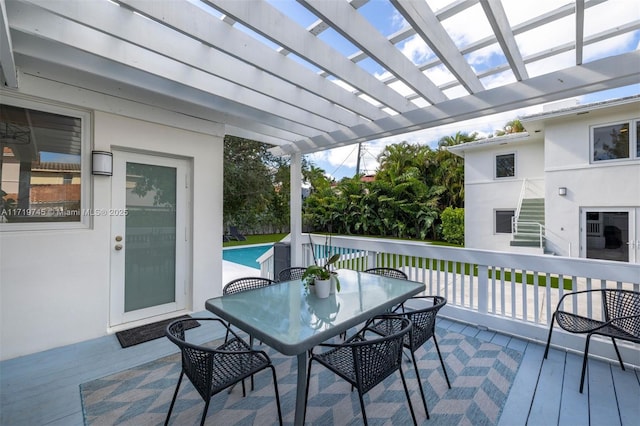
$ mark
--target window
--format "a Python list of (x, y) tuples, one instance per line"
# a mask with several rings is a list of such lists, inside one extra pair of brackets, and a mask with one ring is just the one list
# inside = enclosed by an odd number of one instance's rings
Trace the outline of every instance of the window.
[(84, 190), (81, 180), (82, 172), (82, 142), (84, 114), (73, 116), (28, 108), (24, 106), (10, 105), (2, 103), (0, 107), (0, 196), (0, 223), (81, 222), (82, 195)]
[(512, 154), (507, 154), (497, 155), (495, 162), (496, 167), (495, 172), (495, 178), (515, 177), (515, 154), (511, 153)]
[(495, 234), (502, 233), (512, 233), (512, 219), (515, 214), (515, 210), (495, 210)]
[[(602, 161), (626, 159), (640, 157), (640, 144), (638, 141), (638, 134), (640, 127), (640, 121), (626, 122), (592, 127), (592, 162)], [(635, 132), (630, 132), (633, 128), (632, 124), (635, 124)]]

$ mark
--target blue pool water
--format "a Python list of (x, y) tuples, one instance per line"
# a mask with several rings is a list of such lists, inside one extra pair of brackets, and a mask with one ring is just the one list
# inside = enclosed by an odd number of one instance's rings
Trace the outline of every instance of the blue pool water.
[(260, 266), (257, 259), (270, 249), (274, 244), (267, 244), (265, 245), (260, 245), (244, 246), (237, 248), (227, 248), (223, 249), (223, 258), (224, 260), (236, 263), (253, 268), (260, 269)]

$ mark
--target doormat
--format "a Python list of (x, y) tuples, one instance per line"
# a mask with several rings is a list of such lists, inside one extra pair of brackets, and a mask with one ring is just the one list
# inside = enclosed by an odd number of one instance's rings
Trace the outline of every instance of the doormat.
[[(166, 326), (174, 320), (186, 318), (192, 318), (188, 315), (184, 315), (182, 316), (168, 319), (145, 325), (122, 331), (115, 333), (122, 348), (126, 348), (132, 346), (159, 338), (164, 337)], [(185, 330), (194, 328), (201, 325), (195, 320), (184, 323)]]

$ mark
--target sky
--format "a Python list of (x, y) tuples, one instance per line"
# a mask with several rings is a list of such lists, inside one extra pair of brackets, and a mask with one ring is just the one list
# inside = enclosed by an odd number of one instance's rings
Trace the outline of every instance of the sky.
[[(439, 127), (372, 141), (361, 145), (361, 173), (374, 173), (378, 165), (376, 158), (386, 145), (401, 142), (428, 144), (435, 148), (440, 137), (453, 135), (457, 132), (476, 133), (482, 137), (488, 136), (504, 126), (510, 120), (542, 111), (543, 105), (529, 107)], [(575, 39), (574, 19), (573, 15), (515, 37), (523, 56), (545, 51), (552, 47)], [(611, 22), (622, 24), (640, 20), (640, 3), (636, 0), (611, 0), (585, 10), (584, 38), (602, 31), (602, 25)], [(464, 12), (441, 22), (458, 47), (464, 46), (490, 35), (492, 31), (479, 3)], [(311, 154), (306, 157), (315, 165), (323, 169), (329, 176), (339, 180), (343, 177), (352, 177), (356, 171), (358, 144)], [(358, 10), (385, 35), (393, 34), (407, 24), (387, 0), (371, 0)], [(607, 56), (640, 48), (640, 31), (633, 31), (605, 41), (584, 46), (583, 58), (585, 63)], [(556, 8), (570, 1), (550, 0), (503, 0), (503, 5), (512, 26)], [(507, 62), (497, 43), (465, 57), (477, 73)], [(527, 64), (527, 72), (531, 77), (576, 64), (574, 50), (564, 54)], [(414, 64), (421, 64), (435, 56), (429, 47), (415, 35), (397, 46)], [(315, 21), (315, 17), (293, 0), (270, 0), (273, 5), (306, 27)], [(580, 104), (584, 104), (633, 95), (640, 93), (640, 83), (632, 86), (591, 94), (576, 98)], [(330, 28), (318, 36), (344, 54), (349, 55), (360, 50)], [(515, 81), (512, 72), (504, 72), (481, 79), (485, 88), (498, 87)], [(437, 85), (454, 79), (445, 67), (437, 67), (424, 72)], [(357, 63), (369, 72), (380, 78), (387, 76), (386, 71), (371, 59)], [(452, 0), (426, 0), (435, 13)], [(448, 97), (454, 98), (468, 94), (459, 87), (443, 91)], [(401, 93), (405, 90), (400, 82), (393, 87)], [(428, 106), (417, 101), (416, 107)], [(334, 80), (336, 84), (345, 84)]]

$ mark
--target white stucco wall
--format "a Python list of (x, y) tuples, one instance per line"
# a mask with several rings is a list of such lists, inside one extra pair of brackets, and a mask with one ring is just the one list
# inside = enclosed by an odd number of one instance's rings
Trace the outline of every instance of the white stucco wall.
[[(519, 198), (524, 178), (531, 180), (538, 186), (544, 188), (542, 171), (544, 159), (542, 141), (539, 137), (526, 141), (512, 142), (505, 145), (490, 145), (465, 151), (465, 247), (483, 249), (504, 251), (510, 249), (511, 234), (495, 233), (494, 216), (496, 210), (517, 210)], [(516, 177), (510, 178), (494, 179), (496, 155), (515, 153), (516, 163)]]
[[(108, 333), (110, 288), (110, 257), (112, 242), (110, 217), (96, 217), (90, 227), (82, 229), (0, 232), (0, 358), (5, 359), (102, 336)], [(149, 110), (150, 121), (127, 118), (122, 115), (90, 110), (93, 114), (93, 146), (82, 153), (89, 156), (91, 149), (110, 151), (118, 147), (187, 158), (191, 163), (192, 172), (191, 251), (191, 263), (188, 267), (189, 279), (189, 293), (187, 309), (202, 310), (206, 299), (220, 294), (222, 285), (222, 230), (223, 126), (219, 125), (220, 135), (214, 135), (186, 130), (153, 122), (153, 110)], [(82, 183), (92, 185), (92, 209), (109, 208), (111, 201), (111, 177), (86, 175), (90, 177)], [(191, 119), (164, 111), (163, 115), (175, 124)], [(118, 110), (119, 104), (112, 99), (109, 109)], [(146, 107), (141, 105), (136, 114), (143, 115)]]
[[(549, 120), (545, 124), (545, 160), (546, 200), (545, 205), (547, 229), (550, 233), (550, 245), (554, 252), (567, 256), (570, 244), (572, 256), (580, 256), (580, 208), (640, 208), (640, 159), (636, 158), (591, 163), (591, 127), (640, 118), (638, 103), (619, 107), (592, 111), (587, 114)], [(558, 196), (558, 187), (567, 187), (567, 196)]]

